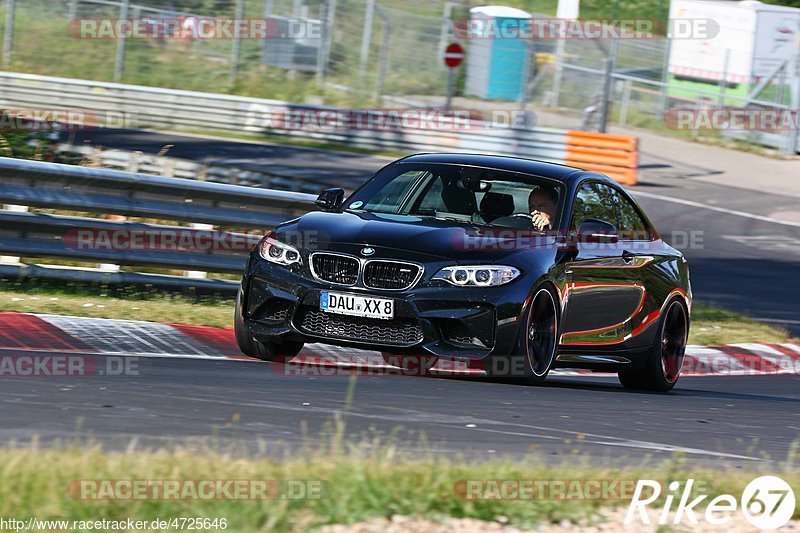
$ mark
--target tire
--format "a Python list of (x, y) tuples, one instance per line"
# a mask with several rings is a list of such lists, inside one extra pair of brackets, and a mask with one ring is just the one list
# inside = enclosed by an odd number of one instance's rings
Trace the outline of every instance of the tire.
[(438, 356), (419, 355), (406, 355), (387, 352), (382, 352), (384, 362), (388, 365), (400, 368), (403, 375), (416, 375), (418, 376), (429, 375), (432, 368), (438, 363)]
[(545, 381), (556, 358), (560, 328), (560, 309), (555, 291), (550, 284), (543, 284), (535, 290), (529, 306), (523, 316), (524, 327), (520, 330), (515, 353), (509, 356), (493, 356), (485, 370), (491, 378), (521, 378), (523, 382), (532, 385), (540, 384)]
[(643, 369), (618, 373), (620, 383), (626, 388), (659, 392), (668, 392), (673, 389), (679, 378), (684, 358), (689, 328), (689, 317), (685, 306), (679, 298), (673, 298), (667, 305), (659, 323), (658, 333)]
[(241, 306), (242, 291), (240, 290), (237, 296), (235, 309), (234, 328), (236, 341), (239, 348), (245, 355), (265, 361), (273, 362), (281, 359), (285, 361), (295, 356), (302, 350), (304, 343), (300, 342), (286, 342), (264, 343), (254, 338), (248, 331), (242, 315)]

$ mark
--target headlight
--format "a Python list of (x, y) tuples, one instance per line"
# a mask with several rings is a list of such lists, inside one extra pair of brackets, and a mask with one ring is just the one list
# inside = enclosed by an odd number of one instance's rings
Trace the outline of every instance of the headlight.
[(289, 266), (301, 263), (301, 257), (299, 251), (295, 248), (289, 245), (280, 242), (267, 236), (261, 243), (259, 249), (260, 256), (264, 259), (273, 263)]
[(508, 283), (520, 275), (520, 271), (514, 267), (506, 266), (455, 266), (442, 268), (432, 279), (437, 280), (442, 280), (456, 286), (463, 286), (482, 287), (502, 285)]

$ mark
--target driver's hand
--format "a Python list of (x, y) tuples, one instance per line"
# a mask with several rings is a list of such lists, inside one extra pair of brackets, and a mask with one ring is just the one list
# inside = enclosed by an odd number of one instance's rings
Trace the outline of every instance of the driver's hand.
[(550, 216), (542, 212), (535, 210), (531, 213), (532, 223), (535, 229), (539, 231), (543, 231), (551, 228), (551, 221)]

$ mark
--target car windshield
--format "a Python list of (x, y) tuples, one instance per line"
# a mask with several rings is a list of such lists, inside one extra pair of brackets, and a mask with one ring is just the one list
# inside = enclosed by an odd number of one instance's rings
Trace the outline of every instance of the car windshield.
[(448, 165), (398, 165), (387, 175), (383, 173), (352, 197), (348, 208), (377, 213), (427, 217), (481, 225), (522, 228), (533, 228), (531, 213), (535, 211), (545, 213), (554, 228), (560, 217), (563, 193), (561, 185), (555, 181), (528, 175), (491, 169)]

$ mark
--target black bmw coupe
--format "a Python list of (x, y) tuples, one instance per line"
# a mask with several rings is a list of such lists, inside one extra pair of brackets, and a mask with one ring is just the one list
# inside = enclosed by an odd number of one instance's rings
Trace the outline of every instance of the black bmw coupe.
[(305, 343), (323, 343), (381, 351), (388, 363), (398, 365), (412, 357), (427, 369), (441, 359), (464, 362), (497, 377), (514, 377), (533, 384), (544, 380), (552, 368), (581, 368), (617, 373), (624, 387), (668, 391), (679, 379), (689, 330), (691, 297), (688, 265), (681, 253), (664, 242), (632, 197), (614, 181), (601, 174), (561, 165), (509, 157), (454, 154), (425, 154), (406, 157), (386, 166), (346, 199), (342, 189), (328, 189), (316, 200), (320, 210), (286, 222), (265, 237), (249, 258), (237, 300), (235, 320), (236, 339), (243, 353), (266, 360), (295, 356)]

